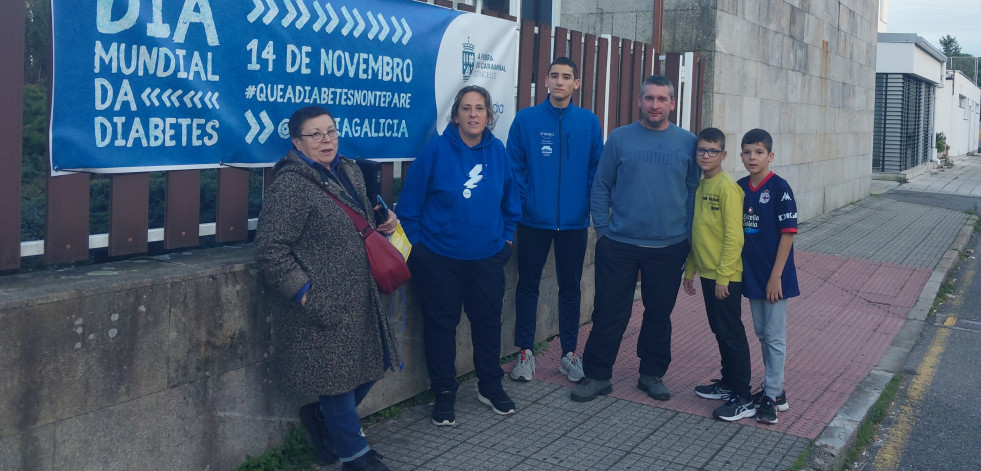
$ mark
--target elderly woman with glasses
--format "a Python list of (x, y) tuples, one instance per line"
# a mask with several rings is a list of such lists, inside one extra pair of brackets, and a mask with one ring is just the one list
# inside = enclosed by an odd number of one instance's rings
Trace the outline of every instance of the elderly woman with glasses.
[[(305, 396), (319, 396), (319, 401), (300, 407), (300, 417), (313, 441), (319, 460), (326, 464), (340, 459), (343, 470), (388, 470), (361, 434), (360, 419), (355, 409), (376, 381), (388, 370), (399, 364), (395, 340), (376, 285), (370, 273), (363, 240), (349, 216), (340, 205), (344, 204), (375, 225), (371, 204), (360, 169), (354, 161), (338, 154), (338, 132), (332, 115), (322, 107), (310, 106), (297, 110), (288, 121), (293, 148), (275, 165), (276, 179), (265, 193), (255, 239), (255, 256), (268, 284), (283, 295), (284, 308), (273, 314), (276, 324), (274, 340), (284, 382), (290, 391)], [(388, 219), (376, 228), (383, 233), (392, 233), (396, 226), (396, 215), (390, 212)]]

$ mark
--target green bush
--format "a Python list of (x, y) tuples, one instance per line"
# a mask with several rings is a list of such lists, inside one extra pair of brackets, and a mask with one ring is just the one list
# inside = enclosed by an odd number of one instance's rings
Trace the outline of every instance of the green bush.
[(315, 456), (313, 446), (307, 434), (299, 428), (293, 427), (287, 435), (282, 446), (269, 449), (262, 455), (258, 457), (247, 457), (246, 462), (237, 467), (235, 471), (288, 471), (309, 469), (315, 463)]

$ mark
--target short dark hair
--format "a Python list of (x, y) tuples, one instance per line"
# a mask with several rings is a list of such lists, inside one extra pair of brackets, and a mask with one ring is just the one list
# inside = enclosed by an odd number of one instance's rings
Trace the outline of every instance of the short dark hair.
[(747, 132), (743, 137), (741, 141), (741, 146), (749, 144), (762, 143), (768, 152), (772, 152), (773, 142), (772, 136), (767, 131), (758, 128), (754, 128)]
[(313, 105), (301, 108), (295, 111), (291, 116), (288, 123), (288, 126), (290, 137), (299, 139), (301, 137), (303, 124), (310, 119), (325, 115), (329, 116), (333, 121), (334, 119), (331, 113), (322, 107)]
[(719, 128), (709, 127), (700, 131), (697, 136), (697, 140), (719, 144), (722, 150), (725, 150), (725, 135)]
[(573, 72), (574, 79), (579, 79), (579, 70), (576, 64), (571, 58), (567, 57), (556, 57), (551, 63), (549, 67), (549, 74), (552, 67), (556, 65), (565, 65), (571, 67)]
[(470, 92), (478, 92), (484, 99), (488, 117), (488, 121), (487, 128), (492, 130), (496, 121), (496, 116), (494, 112), (493, 105), (489, 92), (483, 87), (476, 85), (470, 85), (459, 90), (454, 99), (450, 118), (451, 123), (458, 117), (458, 109), (462, 100), (463, 96)]
[(648, 77), (643, 81), (639, 90), (639, 96), (643, 96), (646, 86), (648, 85), (667, 86), (669, 89), (669, 94), (672, 99), (676, 98), (675, 97), (675, 89), (673, 83), (667, 77), (660, 75), (653, 75)]

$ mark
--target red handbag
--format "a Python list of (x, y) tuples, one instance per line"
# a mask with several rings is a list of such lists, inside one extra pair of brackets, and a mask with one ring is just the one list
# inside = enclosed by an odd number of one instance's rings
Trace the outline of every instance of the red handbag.
[(411, 274), (404, 258), (399, 250), (385, 237), (373, 229), (365, 219), (331, 193), (322, 184), (307, 176), (303, 175), (316, 184), (346, 212), (354, 224), (363, 239), (371, 273), (380, 291), (384, 294), (390, 294), (410, 280)]

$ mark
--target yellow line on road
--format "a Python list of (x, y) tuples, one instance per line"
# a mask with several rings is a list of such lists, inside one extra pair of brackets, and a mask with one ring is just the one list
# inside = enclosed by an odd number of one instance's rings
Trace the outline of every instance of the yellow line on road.
[[(944, 352), (951, 329), (939, 329), (923, 359), (918, 372), (911, 382), (908, 392), (908, 398), (900, 408), (896, 422), (890, 427), (888, 437), (877, 455), (875, 462), (877, 471), (893, 471), (897, 469), (901, 460), (903, 452), (907, 444), (920, 409), (934, 377), (942, 354)], [(948, 327), (956, 324), (956, 317), (947, 317), (943, 324)]]

